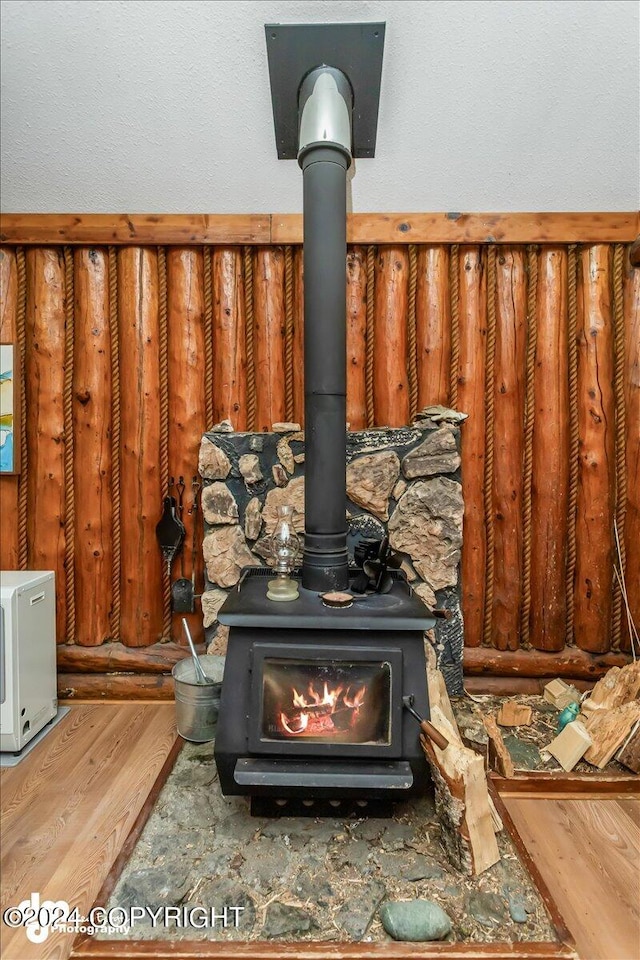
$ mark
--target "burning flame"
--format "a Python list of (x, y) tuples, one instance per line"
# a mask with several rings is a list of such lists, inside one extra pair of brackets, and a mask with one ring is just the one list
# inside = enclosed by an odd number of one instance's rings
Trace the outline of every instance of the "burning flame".
[(365, 699), (366, 689), (364, 685), (352, 695), (350, 685), (345, 689), (343, 685), (330, 689), (325, 681), (322, 692), (318, 692), (313, 685), (309, 683), (306, 695), (300, 693), (296, 688), (292, 687), (292, 703), (294, 711), (290, 716), (283, 711), (279, 711), (279, 721), (282, 731), (292, 736), (300, 736), (310, 729), (318, 728), (318, 732), (322, 729), (325, 735), (330, 734), (334, 727), (331, 717), (335, 712), (352, 711), (351, 726), (355, 723), (358, 712)]

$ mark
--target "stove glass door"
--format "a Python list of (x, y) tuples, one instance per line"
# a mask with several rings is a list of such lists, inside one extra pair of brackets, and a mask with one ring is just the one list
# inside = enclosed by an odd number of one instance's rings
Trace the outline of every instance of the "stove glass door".
[(290, 645), (256, 643), (253, 649), (252, 698), (255, 710), (249, 729), (249, 744), (251, 749), (259, 753), (318, 754), (341, 756), (394, 756), (401, 748), (400, 718), (402, 671), (402, 654), (398, 649), (349, 646), (349, 648), (317, 645), (300, 646), (294, 651)]

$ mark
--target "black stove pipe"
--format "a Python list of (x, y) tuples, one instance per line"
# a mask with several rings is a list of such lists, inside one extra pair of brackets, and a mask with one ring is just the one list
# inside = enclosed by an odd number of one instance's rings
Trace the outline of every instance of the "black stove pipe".
[(300, 128), (298, 161), (303, 171), (304, 249), (304, 364), (305, 386), (305, 540), (302, 568), (302, 587), (319, 592), (347, 589), (349, 585), (346, 513), (346, 175), (351, 163), (351, 88), (344, 74), (332, 68), (322, 67), (311, 72), (303, 82), (299, 98)]

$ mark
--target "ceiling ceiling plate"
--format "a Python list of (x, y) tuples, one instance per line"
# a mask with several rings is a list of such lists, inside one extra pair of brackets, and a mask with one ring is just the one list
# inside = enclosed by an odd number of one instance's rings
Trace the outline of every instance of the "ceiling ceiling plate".
[(353, 157), (358, 158), (373, 158), (375, 150), (385, 31), (385, 22), (373, 23), (305, 24), (266, 24), (265, 30), (278, 159), (296, 159), (298, 151), (298, 93), (304, 77), (314, 68), (324, 65), (339, 69), (347, 76), (353, 91)]

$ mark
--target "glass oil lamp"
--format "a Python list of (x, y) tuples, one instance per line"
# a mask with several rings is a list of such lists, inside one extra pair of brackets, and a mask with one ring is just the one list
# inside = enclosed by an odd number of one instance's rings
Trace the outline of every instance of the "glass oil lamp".
[(298, 536), (293, 526), (293, 507), (289, 505), (282, 505), (277, 507), (277, 519), (276, 526), (270, 540), (271, 555), (274, 562), (274, 566), (277, 577), (268, 582), (267, 598), (274, 601), (289, 601), (297, 599), (299, 595), (298, 586), (295, 580), (291, 579), (290, 574), (295, 567), (300, 545)]

